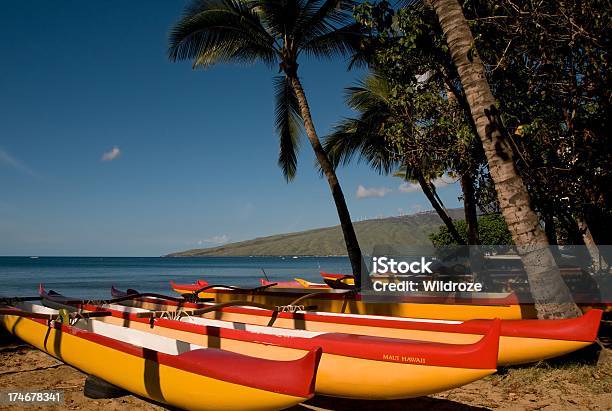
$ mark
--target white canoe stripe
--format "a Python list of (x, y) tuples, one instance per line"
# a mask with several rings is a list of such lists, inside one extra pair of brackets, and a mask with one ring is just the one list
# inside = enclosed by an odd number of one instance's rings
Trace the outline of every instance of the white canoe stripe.
[(243, 330), (249, 332), (270, 335), (289, 337), (311, 338), (328, 333), (325, 332), (317, 332), (302, 330), (291, 329), (262, 326), (241, 323), (210, 319), (199, 317), (182, 317), (180, 321), (194, 324), (229, 329)]
[[(341, 313), (325, 312), (303, 311), (298, 311), (295, 313), (304, 314), (308, 314), (322, 316), (344, 318), (348, 317), (350, 318), (363, 319), (386, 320), (402, 322), (430, 323), (445, 324), (453, 324), (455, 325), (464, 323), (463, 321), (432, 319), (387, 316), (377, 315), (355, 314)], [(231, 308), (239, 308), (243, 309), (264, 311), (264, 308), (248, 306), (235, 306)], [(163, 299), (156, 299), (160, 305), (166, 305)], [(207, 306), (213, 306), (213, 303), (203, 303)], [(125, 306), (120, 306), (123, 307), (130, 308)]]
[[(157, 351), (172, 355), (176, 355), (196, 349), (208, 349), (205, 347), (170, 338), (149, 333), (145, 331), (136, 330), (95, 320), (80, 319), (74, 327), (85, 330), (123, 342)], [(47, 314), (57, 314), (59, 311), (41, 305), (25, 302), (15, 306), (24, 310), (33, 312)]]
[(462, 321), (445, 320), (431, 319), (411, 318), (405, 317), (395, 317), (374, 315), (356, 314), (348, 314), (325, 312), (304, 312), (300, 311), (299, 313), (306, 314), (314, 314), (322, 316), (335, 317), (344, 317), (368, 319), (388, 320), (402, 322), (412, 322), (429, 323), (452, 324), (462, 324)]
[[(255, 333), (271, 335), (275, 335), (291, 337), (312, 338), (322, 334), (326, 334), (326, 332), (317, 332), (301, 330), (278, 328), (240, 323), (220, 320), (216, 320), (199, 317), (184, 316), (179, 320), (190, 323), (200, 325), (229, 329), (243, 330)], [(112, 304), (104, 305), (101, 307), (129, 313), (151, 312), (149, 310), (127, 306), (123, 306)]]

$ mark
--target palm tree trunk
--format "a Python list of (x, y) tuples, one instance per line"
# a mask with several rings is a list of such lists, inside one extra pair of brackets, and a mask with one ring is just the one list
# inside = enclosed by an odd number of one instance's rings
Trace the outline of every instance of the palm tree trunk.
[(486, 78), (484, 66), (474, 46), (474, 40), (458, 0), (430, 0), (448, 44), (452, 59), (457, 69), (471, 113), (484, 149), (488, 162), (490, 173), (495, 185), (501, 209), (519, 253), (529, 280), (533, 298), (540, 318), (558, 318), (579, 316), (580, 312), (561, 276), (548, 245), (548, 241), (537, 216), (530, 206), (530, 198), (521, 178), (518, 174), (513, 159), (513, 154), (501, 122), (500, 116)]
[(457, 230), (451, 218), (441, 203), (437, 200), (435, 195), (430, 186), (430, 184), (424, 177), (422, 173), (418, 169), (413, 173), (416, 174), (417, 180), (421, 187), (425, 195), (428, 199), (443, 222), (446, 226), (453, 239), (459, 244), (464, 246), (465, 242), (460, 235)]
[(465, 172), (461, 177), (460, 183), (462, 188), (464, 200), (464, 211), (467, 228), (468, 245), (479, 245), (478, 229), (477, 210), (475, 199), (473, 178), (469, 172)]
[(347, 250), (348, 255), (357, 287), (360, 288), (361, 284), (362, 255), (360, 248), (343, 192), (335, 172), (334, 168), (321, 144), (315, 129), (307, 99), (298, 76), (292, 76), (290, 79), (292, 87), (297, 97), (306, 133), (319, 163), (328, 181), (337, 210)]
[(580, 217), (576, 217), (576, 221), (581, 233), (588, 252), (591, 258), (592, 266), (593, 270), (598, 271), (603, 269), (607, 269), (607, 267), (604, 260), (603, 260), (598, 247), (592, 235), (587, 223), (584, 218)]

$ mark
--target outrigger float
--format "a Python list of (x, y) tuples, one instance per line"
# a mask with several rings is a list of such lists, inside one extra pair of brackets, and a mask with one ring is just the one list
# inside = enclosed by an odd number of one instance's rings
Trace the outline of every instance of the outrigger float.
[[(468, 344), (477, 342), (490, 329), (492, 320), (432, 320), (428, 319), (335, 313), (315, 311), (280, 312), (276, 309), (266, 309), (244, 306), (239, 306), (239, 302), (228, 302), (213, 312), (202, 313), (204, 317), (244, 324), (262, 325), (291, 329), (298, 329), (316, 332), (336, 332), (392, 338), (456, 344)], [(602, 310), (591, 310), (579, 318), (556, 320), (501, 320), (501, 326), (498, 365), (506, 366), (530, 363), (563, 355), (588, 346), (596, 341), (602, 315)], [(211, 307), (212, 303), (193, 303), (182, 300), (142, 297), (123, 301), (123, 304), (153, 310), (171, 311), (176, 310), (196, 310)], [(128, 293), (113, 288), (111, 292), (114, 297), (126, 296)]]
[(282, 409), (299, 404), (313, 395), (317, 367), (321, 356), (321, 350), (313, 346), (312, 350), (301, 350), (301, 356), (285, 361), (257, 358), (203, 346), (196, 341), (188, 342), (92, 319), (113, 314), (104, 310), (92, 313), (68, 313), (64, 310), (56, 310), (22, 300), (0, 308), (0, 322), (8, 331), (24, 341), (72, 366), (140, 396), (176, 407), (192, 410), (259, 410)]
[[(199, 317), (204, 311), (212, 315), (218, 307), (210, 306), (202, 310), (182, 311), (155, 311), (115, 304), (110, 299), (109, 304), (89, 304), (85, 301), (71, 299), (41, 288), (41, 294), (44, 304), (60, 308), (93, 312), (103, 311), (110, 312), (110, 316), (101, 317), (103, 322), (203, 346), (216, 347), (233, 352), (260, 358), (290, 360), (301, 357), (316, 347), (321, 347), (322, 355), (317, 374), (315, 392), (323, 395), (359, 399), (394, 399), (415, 397), (440, 392), (472, 382), (495, 372), (499, 339), (499, 321), (489, 323), (486, 334), (473, 343), (459, 345), (347, 334), (335, 332), (319, 332), (235, 323)], [(134, 300), (136, 296), (117, 297), (114, 302), (126, 302)]]

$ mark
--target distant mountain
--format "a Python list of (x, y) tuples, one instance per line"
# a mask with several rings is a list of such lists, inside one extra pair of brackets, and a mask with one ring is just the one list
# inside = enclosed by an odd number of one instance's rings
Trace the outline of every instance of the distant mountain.
[[(331, 255), (346, 255), (346, 250), (340, 226), (335, 226), (293, 233), (268, 236), (240, 242), (226, 244), (218, 247), (199, 249), (194, 249), (168, 254), (167, 257), (229, 256), (241, 256), (314, 255), (318, 256)], [(367, 254), (372, 251), (375, 246), (399, 244), (404, 245), (431, 245), (428, 235), (443, 223), (436, 213), (432, 211), (405, 216), (367, 220), (353, 223), (363, 252)], [(455, 220), (463, 219), (463, 209), (449, 209), (449, 214)]]

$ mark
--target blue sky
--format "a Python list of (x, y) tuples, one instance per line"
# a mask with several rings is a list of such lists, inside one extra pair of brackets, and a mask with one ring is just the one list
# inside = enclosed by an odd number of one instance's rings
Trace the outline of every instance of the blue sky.
[[(296, 181), (286, 184), (276, 163), (278, 148), (273, 126), (272, 71), (262, 66), (221, 66), (193, 72), (189, 63), (172, 64), (166, 58), (167, 32), (180, 15), (186, 2), (104, 1), (13, 1), (0, 4), (0, 188), (0, 255), (56, 255), (153, 256), (188, 248), (214, 246), (224, 242), (338, 224), (337, 216), (326, 181), (318, 176), (307, 140), (302, 144)], [(399, 191), (400, 179), (375, 174), (363, 165), (355, 164), (337, 171), (354, 220), (407, 213), (431, 208), (420, 190)], [(364, 73), (346, 71), (346, 61), (304, 61), (299, 68), (318, 132), (323, 137), (341, 117), (352, 115), (343, 102), (343, 89)], [(447, 207), (459, 207), (457, 183), (438, 190)]]

